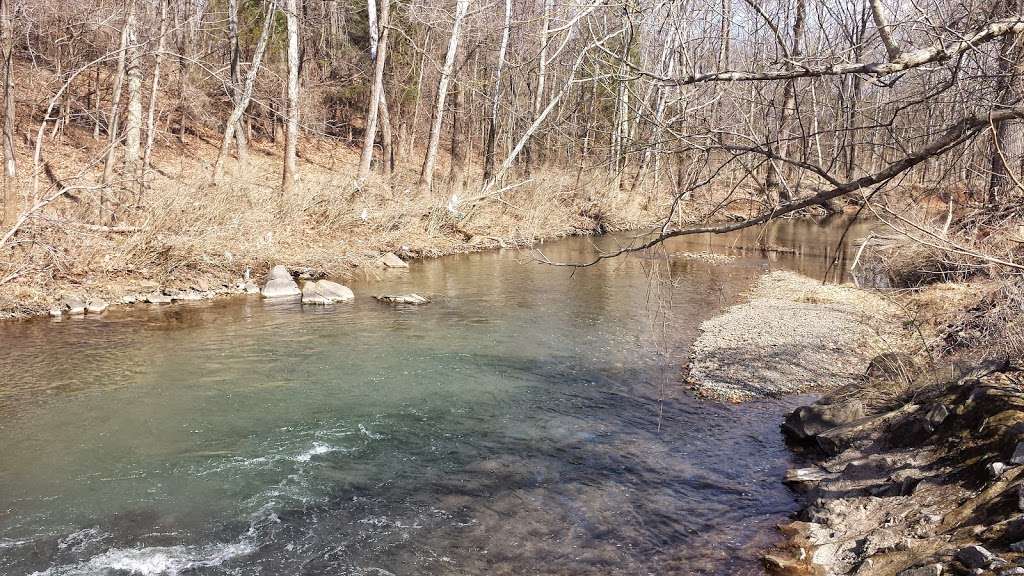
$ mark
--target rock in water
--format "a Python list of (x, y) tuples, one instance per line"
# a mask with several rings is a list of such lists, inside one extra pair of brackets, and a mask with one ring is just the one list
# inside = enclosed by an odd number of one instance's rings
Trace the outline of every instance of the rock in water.
[(297, 296), (303, 294), (295, 282), (289, 276), (287, 279), (281, 278), (273, 278), (269, 280), (263, 288), (261, 293), (264, 298), (280, 298)]
[(410, 266), (395, 254), (393, 253), (385, 253), (379, 260), (379, 264), (387, 268), (407, 268)]
[(303, 304), (316, 305), (326, 305), (333, 304), (333, 300), (327, 296), (323, 289), (320, 287), (318, 282), (304, 282), (301, 292)]
[(153, 293), (145, 296), (143, 300), (147, 303), (156, 304), (166, 304), (171, 303), (172, 297), (161, 293)]
[(108, 304), (104, 300), (98, 299), (89, 302), (86, 308), (89, 314), (100, 314), (104, 312), (108, 308)]
[(413, 293), (412, 294), (396, 295), (378, 295), (374, 297), (379, 301), (394, 304), (403, 304), (418, 305), (430, 303), (430, 299), (420, 295)]
[(354, 294), (351, 289), (343, 285), (327, 280), (321, 280), (316, 283), (321, 291), (334, 302), (348, 301), (354, 299)]
[(838, 426), (865, 417), (863, 405), (858, 401), (849, 401), (838, 404), (814, 404), (798, 408), (787, 416), (782, 426), (783, 431), (800, 440), (807, 440)]
[(62, 317), (63, 313), (63, 309), (56, 307), (49, 309), (49, 314), (51, 317), (58, 318)]

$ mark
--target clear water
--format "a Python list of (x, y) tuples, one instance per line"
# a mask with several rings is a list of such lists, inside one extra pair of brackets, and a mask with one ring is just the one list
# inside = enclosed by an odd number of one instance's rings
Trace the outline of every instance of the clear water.
[[(841, 230), (790, 222), (773, 231), (776, 244), (802, 245), (801, 255), (765, 255), (736, 247), (751, 245), (751, 237), (676, 242), (661, 254), (709, 247), (741, 254), (734, 263), (710, 264), (678, 258), (633, 257), (574, 272), (534, 263), (530, 251), (496, 251), (415, 263), (409, 271), (351, 283), (358, 300), (326, 309), (248, 299), (143, 308), (60, 322), (44, 320), (0, 325), (0, 574), (290, 575), (295, 574), (760, 574), (756, 552), (774, 538), (772, 527), (795, 507), (794, 497), (778, 482), (790, 459), (777, 429), (781, 415), (797, 398), (727, 406), (694, 399), (679, 379), (698, 324), (732, 301), (766, 268), (790, 267), (821, 276)], [(620, 237), (564, 240), (542, 248), (551, 259), (581, 259), (627, 240)], [(384, 290), (424, 292), (436, 300), (424, 307), (390, 307), (369, 297)]]

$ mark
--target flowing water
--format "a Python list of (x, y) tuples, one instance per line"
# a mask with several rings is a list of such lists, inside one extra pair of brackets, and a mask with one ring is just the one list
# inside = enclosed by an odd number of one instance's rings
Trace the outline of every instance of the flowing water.
[[(145, 307), (59, 322), (41, 320), (0, 325), (0, 574), (376, 575), (469, 574), (761, 574), (756, 552), (774, 540), (773, 526), (795, 507), (794, 497), (778, 481), (791, 461), (777, 428), (782, 415), (798, 398), (725, 405), (696, 400), (680, 382), (687, 349), (700, 322), (735, 300), (765, 269), (792, 268), (817, 276), (825, 274), (843, 229), (790, 221), (770, 230), (772, 242), (797, 248), (797, 254), (753, 251), (754, 235), (674, 242), (656, 256), (622, 258), (577, 271), (536, 264), (531, 251), (495, 251), (414, 263), (411, 270), (351, 283), (358, 299), (324, 309), (256, 299)], [(627, 241), (623, 236), (553, 242), (541, 247), (552, 260), (581, 260)], [(423, 307), (391, 307), (368, 297), (384, 290), (429, 293), (435, 302)], [(710, 263), (679, 257), (678, 251), (709, 249), (739, 255), (732, 263)]]

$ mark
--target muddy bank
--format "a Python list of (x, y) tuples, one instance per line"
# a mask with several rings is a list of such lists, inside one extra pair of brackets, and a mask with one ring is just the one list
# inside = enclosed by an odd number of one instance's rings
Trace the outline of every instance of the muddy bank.
[(764, 275), (752, 289), (747, 302), (735, 306), (701, 325), (701, 334), (693, 345), (687, 380), (699, 394), (722, 400), (739, 401), (813, 391), (830, 390), (856, 382), (872, 357), (898, 347), (904, 336), (896, 321), (899, 311), (896, 305), (878, 295), (847, 286), (822, 285), (819, 281), (795, 273), (778, 271)]

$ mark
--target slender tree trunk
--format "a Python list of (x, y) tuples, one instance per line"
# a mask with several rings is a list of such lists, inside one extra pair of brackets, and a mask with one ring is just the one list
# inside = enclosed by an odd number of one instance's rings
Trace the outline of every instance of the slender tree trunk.
[(395, 162), (393, 146), (393, 136), (389, 110), (385, 91), (382, 87), (379, 114), (381, 129), (381, 139), (383, 160), (382, 165), (382, 172), (386, 177), (391, 175), (395, 166)]
[[(240, 77), (240, 46), (238, 34), (238, 11), (237, 0), (228, 0), (228, 29), (230, 48), (230, 94), (233, 104), (238, 105), (238, 100), (243, 89)], [(243, 115), (238, 119), (234, 132), (237, 148), (237, 157), (240, 168), (244, 168), (248, 161), (248, 143), (243, 110)]]
[(136, 27), (136, 3), (132, 0), (128, 12), (126, 59), (126, 70), (128, 98), (125, 133), (125, 177), (136, 191), (143, 185), (142, 172), (141, 136), (143, 115), (142, 93), (143, 77), (141, 56)]
[(3, 116), (2, 137), (3, 177), (3, 204), (2, 223), (5, 229), (16, 221), (18, 214), (17, 196), (14, 179), (16, 175), (16, 163), (14, 153), (14, 125), (15, 117), (13, 59), (13, 28), (11, 22), (10, 0), (0, 0), (0, 49), (3, 61)]
[(287, 51), (288, 76), (287, 85), (287, 125), (285, 133), (285, 143), (284, 164), (282, 178), (282, 194), (288, 195), (294, 192), (298, 184), (297, 145), (300, 123), (299, 112), (299, 43), (298, 0), (286, 0), (288, 44)]
[(462, 23), (468, 9), (469, 0), (457, 0), (456, 9), (452, 32), (449, 42), (445, 60), (439, 81), (426, 154), (419, 180), (419, 190), (422, 195), (430, 194), (436, 161), (447, 93), (452, 74), (461, 33)]
[[(544, 0), (542, 18), (542, 24), (541, 35), (539, 40), (540, 48), (538, 59), (537, 84), (532, 105), (532, 119), (536, 119), (540, 113), (543, 105), (547, 71), (548, 50), (547, 45), (550, 32), (550, 21), (552, 0)], [(535, 142), (529, 142), (523, 153), (527, 175), (533, 166), (539, 159), (540, 150), (534, 150), (538, 147)]]
[(464, 127), (464, 96), (459, 82), (453, 82), (452, 87), (452, 126), (451, 149), (451, 163), (448, 177), (453, 197), (461, 197), (466, 183), (466, 146), (464, 141), (466, 137)]
[(168, 4), (170, 0), (161, 0), (161, 10), (159, 36), (157, 50), (155, 57), (154, 70), (147, 115), (146, 140), (143, 156), (142, 181), (139, 191), (138, 201), (141, 202), (141, 196), (146, 185), (148, 173), (151, 167), (153, 146), (155, 141), (156, 113), (162, 64), (165, 50), (168, 19)]
[(485, 183), (490, 181), (493, 175), (495, 160), (495, 149), (497, 134), (497, 120), (502, 91), (501, 86), (504, 66), (511, 25), (512, 0), (505, 0), (505, 17), (492, 92), (491, 105), (488, 123), (484, 155), (483, 179)]
[[(783, 90), (782, 106), (780, 112), (777, 136), (779, 143), (776, 149), (778, 154), (783, 157), (787, 156), (789, 148), (789, 128), (791, 117), (796, 111), (796, 79), (786, 81)], [(783, 186), (781, 172), (782, 162), (775, 160), (769, 160), (765, 185), (770, 198), (786, 202), (793, 198), (788, 186)], [(805, 18), (805, 0), (797, 0), (795, 18), (794, 16), (792, 46), (790, 50), (790, 60), (797, 58), (801, 55), (801, 40), (804, 32)]]
[[(996, 122), (990, 151), (991, 161), (991, 174), (988, 189), (988, 204), (994, 206), (1012, 197), (1021, 195), (1024, 191), (1017, 190), (1018, 182), (1021, 178), (1021, 164), (1024, 157), (1024, 123), (1017, 119)], [(999, 107), (1017, 105), (1024, 96), (1024, 49), (1021, 45), (1023, 35), (1009, 34), (1002, 39), (996, 84)], [(1021, 0), (1003, 0), (1007, 3), (1002, 11), (1007, 15), (1012, 14), (1021, 8)]]
[(720, 34), (720, 49), (718, 57), (718, 64), (719, 70), (728, 70), (730, 66), (732, 5), (732, 0), (722, 0), (722, 16)]
[(369, 101), (366, 126), (358, 173), (358, 179), (363, 180), (369, 177), (376, 137), (379, 110), (384, 97), (383, 90), (383, 81), (387, 48), (389, 20), (389, 0), (381, 0), (380, 23), (380, 30), (378, 30), (376, 15), (375, 0), (368, 0), (367, 4), (368, 8), (371, 43), (371, 54), (374, 64), (374, 74)]
[(252, 95), (256, 78), (266, 49), (275, 11), (275, 2), (266, 2), (266, 12), (251, 64), (246, 74), (242, 90), (232, 111), (225, 125), (225, 129), (214, 168), (214, 184), (219, 183), (223, 177), (224, 165), (234, 137), (234, 132), (240, 125), (239, 121), (248, 105)]
[(118, 147), (119, 132), (120, 103), (126, 69), (127, 51), (127, 45), (134, 17), (134, 0), (128, 0), (127, 15), (122, 30), (115, 83), (112, 95), (111, 115), (108, 127), (108, 148), (102, 178), (104, 188), (101, 192), (100, 205), (100, 222), (102, 223), (111, 217), (109, 202), (110, 191), (108, 187), (112, 180)]

